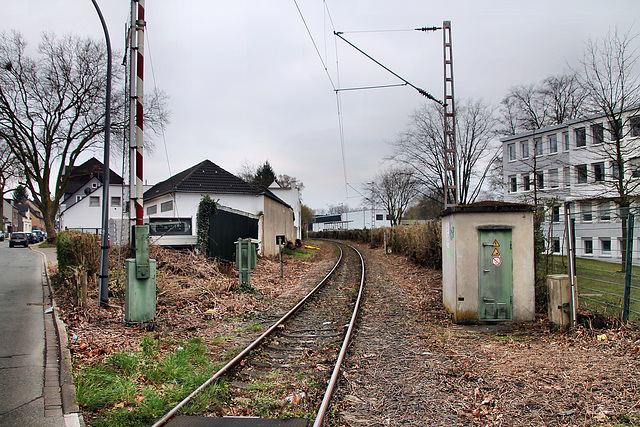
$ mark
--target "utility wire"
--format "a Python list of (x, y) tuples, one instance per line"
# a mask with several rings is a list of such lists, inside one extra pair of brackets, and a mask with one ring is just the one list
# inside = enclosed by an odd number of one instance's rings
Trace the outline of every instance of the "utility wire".
[(374, 62), (390, 73), (404, 82), (408, 85), (417, 90), (419, 93), (427, 98), (436, 102), (443, 106), (446, 104), (439, 100), (429, 93), (422, 89), (414, 85), (381, 63), (358, 47), (352, 43), (342, 36), (343, 33), (341, 32), (334, 31), (334, 35), (335, 35), (341, 39), (361, 53)]

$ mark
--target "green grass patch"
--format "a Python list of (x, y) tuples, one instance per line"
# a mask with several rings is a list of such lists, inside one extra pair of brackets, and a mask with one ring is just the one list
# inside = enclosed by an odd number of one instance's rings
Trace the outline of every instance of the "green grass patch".
[(282, 254), (298, 258), (308, 258), (313, 256), (314, 252), (307, 250), (299, 248), (290, 249), (286, 248), (283, 248)]
[[(157, 340), (151, 335), (145, 335), (141, 342), (141, 350), (133, 352), (119, 352), (111, 354), (105, 362), (81, 367), (76, 374), (76, 382), (78, 402), (84, 411), (89, 412), (90, 424), (97, 426), (148, 426), (163, 415), (214, 374), (219, 367), (219, 363), (211, 364), (207, 347), (198, 337), (184, 342), (177, 342), (166, 340)], [(198, 413), (217, 406), (228, 398), (228, 387), (225, 381), (218, 381), (205, 389), (202, 393), (183, 409), (182, 413)]]

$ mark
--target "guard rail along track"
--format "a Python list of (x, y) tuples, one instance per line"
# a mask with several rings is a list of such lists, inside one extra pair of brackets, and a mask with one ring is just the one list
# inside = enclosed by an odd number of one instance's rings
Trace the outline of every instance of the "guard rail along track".
[[(217, 379), (225, 378), (228, 382), (230, 394), (238, 396), (251, 387), (251, 379), (264, 379), (276, 374), (295, 376), (298, 371), (312, 372), (316, 384), (328, 384), (315, 418), (314, 427), (321, 426), (325, 417), (355, 323), (363, 292), (365, 272), (364, 259), (354, 246), (334, 242), (339, 249), (340, 254), (336, 263), (326, 276), (302, 299), (288, 312), (259, 337), (152, 426), (157, 427), (165, 424), (185, 405), (195, 396)], [(290, 399), (302, 399), (305, 397), (293, 394)], [(350, 250), (343, 250), (343, 246)]]

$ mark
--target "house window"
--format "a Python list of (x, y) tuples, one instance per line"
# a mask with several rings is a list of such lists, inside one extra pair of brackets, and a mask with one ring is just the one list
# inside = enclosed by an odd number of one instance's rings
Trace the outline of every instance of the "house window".
[(376, 214), (375, 220), (376, 219), (378, 221), (380, 221), (384, 219), (384, 215), (382, 214)]
[(632, 137), (636, 137), (640, 136), (640, 116), (630, 117), (630, 134)]
[(593, 243), (592, 238), (583, 238), (583, 242), (584, 252), (585, 255), (593, 255)]
[(100, 200), (99, 196), (90, 196), (89, 199), (89, 206), (92, 207), (100, 207)]
[(580, 209), (582, 217), (582, 222), (591, 222), (593, 219), (592, 206), (591, 202), (587, 201), (585, 201), (580, 203)]
[(601, 202), (598, 207), (598, 214), (600, 221), (610, 221), (611, 218), (610, 213), (610, 206), (609, 202), (604, 201), (606, 202)]
[(540, 189), (544, 189), (544, 173), (542, 172), (537, 172), (536, 175), (537, 188)]
[(93, 182), (92, 184), (92, 188), (94, 188), (94, 189), (98, 187), (97, 183)]
[(595, 163), (591, 166), (593, 166), (593, 171), (594, 181), (597, 182), (603, 182), (605, 177), (604, 164), (604, 162), (598, 162), (600, 163)]
[(604, 238), (600, 239), (600, 244), (601, 254), (607, 256), (611, 256), (611, 239), (609, 238)]
[(520, 143), (521, 147), (522, 158), (528, 158), (529, 156), (529, 148), (528, 141), (523, 141)]
[(147, 207), (147, 215), (157, 214), (157, 205), (152, 205)]
[(523, 174), (522, 177), (522, 186), (524, 191), (528, 191), (531, 189), (531, 185), (530, 178), (529, 174)]
[(543, 155), (543, 149), (542, 138), (534, 138), (534, 147), (535, 155), (538, 156)]
[(557, 135), (555, 134), (548, 136), (549, 149), (549, 153), (556, 153), (558, 152)]
[(556, 188), (559, 186), (558, 175), (558, 169), (550, 169), (549, 172), (549, 184), (551, 188)]
[(570, 149), (570, 145), (569, 132), (563, 132), (564, 149), (565, 151), (569, 151)]
[(631, 171), (632, 177), (636, 178), (640, 178), (640, 157), (634, 157), (636, 158), (631, 158), (629, 162), (629, 167)]
[(163, 201), (160, 205), (161, 212), (165, 212), (172, 211), (173, 209), (173, 202), (171, 199), (170, 201), (164, 202)]
[(386, 220), (389, 221), (391, 221), (391, 219), (390, 215), (387, 214), (386, 216)]
[(622, 139), (623, 131), (623, 124), (622, 120), (618, 119), (619, 120), (610, 121), (609, 123), (610, 129), (611, 141), (618, 141)]
[(583, 164), (582, 165), (578, 165), (575, 167), (576, 171), (577, 181), (578, 184), (583, 184), (587, 183), (587, 165)]
[(564, 182), (564, 186), (569, 187), (570, 187), (571, 183), (571, 178), (570, 167), (565, 167), (563, 170), (564, 179), (563, 177)]
[(509, 177), (509, 192), (513, 193), (517, 192), (517, 179), (515, 175)]
[(551, 209), (551, 221), (555, 223), (559, 223), (560, 221), (560, 207), (558, 206), (553, 206)]
[(515, 161), (516, 159), (516, 151), (515, 144), (513, 143), (507, 145), (508, 149), (509, 161)]
[(120, 207), (121, 205), (121, 197), (117, 196), (113, 196), (112, 198), (111, 196), (111, 206), (114, 207)]
[(603, 124), (595, 124), (591, 126), (592, 139), (592, 143), (595, 145), (598, 144), (602, 144), (604, 141), (604, 128)]
[(585, 147), (586, 145), (586, 132), (585, 127), (574, 129), (576, 142), (576, 147)]
[(552, 246), (553, 244), (553, 253), (558, 254), (560, 253), (560, 238), (558, 237), (553, 237)]
[(612, 179), (616, 180), (619, 179), (619, 166), (617, 162), (611, 162), (611, 173)]

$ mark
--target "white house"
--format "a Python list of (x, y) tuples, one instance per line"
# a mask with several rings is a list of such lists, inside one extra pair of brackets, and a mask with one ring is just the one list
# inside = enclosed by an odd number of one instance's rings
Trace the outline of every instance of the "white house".
[(292, 207), (266, 188), (252, 185), (221, 168), (209, 160), (204, 161), (155, 185), (144, 193), (144, 209), (145, 219), (148, 223), (173, 221), (175, 226), (165, 228), (163, 235), (156, 238), (158, 244), (174, 246), (188, 246), (196, 244), (196, 216), (202, 196), (207, 195), (221, 206), (233, 211), (237, 214), (258, 218), (258, 239), (260, 243), (260, 252), (265, 255), (277, 255), (276, 236), (284, 236), (287, 241), (295, 241), (297, 234), (294, 224), (294, 211)]
[(313, 232), (328, 230), (340, 230), (369, 229), (385, 227), (391, 227), (391, 221), (386, 210), (380, 209), (373, 210), (371, 209), (364, 209), (362, 210), (347, 212), (340, 214), (316, 215), (314, 220), (313, 227)]
[(276, 182), (268, 188), (272, 193), (285, 202), (293, 209), (294, 215), (294, 226), (296, 229), (296, 233), (297, 239), (302, 239), (302, 228), (303, 228), (301, 215), (302, 209), (302, 205), (300, 191), (298, 188), (292, 187), (280, 187)]
[[(73, 229), (93, 233), (100, 234), (102, 229), (102, 195), (103, 163), (93, 158), (73, 169), (64, 199), (60, 205), (58, 217), (59, 229)], [(128, 215), (123, 210), (128, 201), (128, 187), (123, 184), (123, 180), (116, 172), (110, 171), (109, 199), (109, 239), (112, 244), (120, 244), (128, 242)]]

